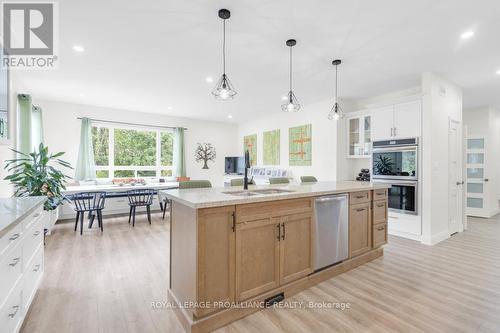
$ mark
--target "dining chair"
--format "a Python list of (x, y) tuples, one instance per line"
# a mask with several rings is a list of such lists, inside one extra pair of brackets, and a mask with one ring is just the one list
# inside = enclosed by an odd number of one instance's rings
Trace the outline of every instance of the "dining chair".
[(129, 202), (130, 209), (129, 214), (129, 221), (128, 219), (129, 225), (132, 218), (132, 226), (135, 227), (135, 223), (136, 209), (138, 207), (146, 207), (148, 221), (151, 225), (151, 210), (150, 208), (152, 204), (154, 195), (155, 193), (153, 189), (135, 189), (127, 191), (127, 194)]
[(269, 179), (269, 183), (272, 184), (289, 184), (290, 182), (290, 180), (288, 178), (284, 177), (270, 177)]
[(84, 217), (87, 212), (91, 220), (89, 226), (90, 229), (96, 214), (98, 219), (98, 223), (102, 233), (103, 232), (103, 228), (102, 209), (104, 209), (106, 194), (106, 192), (83, 192), (81, 193), (76, 193), (72, 195), (72, 200), (74, 204), (74, 208), (77, 213), (75, 222), (75, 226), (74, 230), (77, 231), (78, 222), (80, 222), (80, 236), (83, 232)]
[(310, 183), (317, 182), (317, 178), (313, 176), (301, 176), (300, 179), (301, 179), (301, 183)]
[(211, 188), (212, 186), (210, 181), (206, 180), (189, 180), (191, 181), (187, 181), (179, 182), (179, 189), (186, 189), (205, 188)]
[[(242, 178), (237, 178), (235, 179), (231, 179), (230, 181), (230, 185), (233, 186), (243, 186), (244, 184), (244, 179)], [(254, 185), (254, 183), (253, 179), (250, 179), (248, 182), (249, 185)]]

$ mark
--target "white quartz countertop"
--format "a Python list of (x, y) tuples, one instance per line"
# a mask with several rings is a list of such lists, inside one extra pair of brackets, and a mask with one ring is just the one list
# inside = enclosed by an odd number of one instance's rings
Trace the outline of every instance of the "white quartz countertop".
[(203, 188), (199, 189), (174, 189), (161, 191), (170, 199), (178, 202), (195, 209), (213, 207), (260, 202), (290, 199), (353, 192), (385, 188), (389, 188), (390, 184), (352, 181), (343, 181), (339, 182), (322, 182), (303, 184), (288, 184), (253, 186), (249, 186), (249, 191), (267, 189), (283, 189), (291, 192), (270, 194), (258, 194), (250, 196), (235, 196), (226, 192), (238, 192), (243, 190), (242, 186), (234, 187)]
[(80, 192), (92, 192), (97, 191), (114, 192), (118, 192), (131, 190), (138, 189), (156, 189), (154, 190), (177, 188), (178, 186), (178, 182), (166, 182), (164, 183), (151, 183), (143, 185), (138, 184), (136, 185), (117, 185), (113, 184), (99, 185), (89, 185), (71, 186), (67, 186), (63, 193), (67, 195)]
[(26, 217), (31, 213), (38, 207), (44, 203), (47, 197), (22, 197), (20, 198), (0, 198), (0, 238), (18, 223)]

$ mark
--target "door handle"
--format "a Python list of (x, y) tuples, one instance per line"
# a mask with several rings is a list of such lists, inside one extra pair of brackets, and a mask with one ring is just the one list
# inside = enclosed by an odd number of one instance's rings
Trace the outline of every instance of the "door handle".
[(397, 135), (396, 132), (397, 134), (397, 129), (398, 128), (394, 127), (394, 136), (398, 136)]
[(489, 180), (487, 177), (485, 180), (484, 178), (484, 182), (488, 182)]
[(358, 212), (360, 212), (365, 210), (367, 208), (359, 208), (355, 210)]
[(19, 263), (20, 259), (19, 257), (15, 258), (14, 258), (12, 263), (9, 264), (9, 266), (14, 267)]
[(458, 180), (456, 183), (456, 185), (463, 185), (464, 183), (464, 181), (459, 182)]
[(277, 239), (279, 242), (281, 238), (281, 226), (282, 225), (278, 224), (276, 226), (278, 230), (278, 234)]
[(283, 231), (282, 236), (282, 240), (285, 240), (285, 223), (282, 223), (282, 227)]
[(393, 132), (394, 128), (392, 126), (391, 129), (391, 137), (395, 136), (393, 134)]
[(235, 214), (236, 213), (232, 212), (232, 231), (235, 232)]
[(12, 309), (16, 310), (8, 315), (10, 318), (14, 318), (16, 315), (20, 307), (19, 305), (15, 305), (17, 306), (13, 306)]
[(12, 241), (17, 239), (17, 237), (18, 239), (20, 235), (21, 234), (17, 233), (15, 234), (11, 237), (8, 239)]

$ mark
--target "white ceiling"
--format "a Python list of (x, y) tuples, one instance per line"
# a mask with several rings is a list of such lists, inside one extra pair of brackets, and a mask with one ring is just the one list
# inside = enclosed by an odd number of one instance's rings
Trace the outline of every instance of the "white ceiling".
[[(333, 58), (342, 58), (339, 93), (343, 98), (362, 99), (418, 85), (422, 71), (436, 71), (464, 88), (464, 103), (466, 107), (485, 105), (500, 106), (500, 76), (495, 73), (500, 67), (500, 0), (454, 0), (308, 0), (226, 0), (216, 1), (198, 0), (182, 1), (60, 0), (60, 61), (58, 70), (19, 72), (20, 87), (38, 98), (214, 120), (239, 122), (271, 112), (280, 112), (281, 97), (287, 92), (288, 48), (284, 45), (287, 38), (296, 38), (298, 43), (294, 48), (294, 91), (304, 108), (302, 112), (307, 112), (307, 105), (332, 97), (334, 75)], [(227, 72), (238, 93), (234, 101), (215, 101), (210, 93), (214, 84), (205, 82), (206, 76), (212, 76), (215, 82), (221, 74), (221, 41), (222, 23), (216, 14), (219, 8), (229, 8), (233, 15), (227, 23)], [(475, 37), (465, 41), (459, 35), (468, 30), (475, 30)], [(85, 53), (77, 54), (71, 48), (76, 44), (85, 46)], [(226, 119), (231, 113), (235, 119)]]

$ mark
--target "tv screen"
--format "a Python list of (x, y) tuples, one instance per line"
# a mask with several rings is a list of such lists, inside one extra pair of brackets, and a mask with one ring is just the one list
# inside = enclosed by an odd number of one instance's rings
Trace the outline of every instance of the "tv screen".
[(240, 156), (235, 156), (237, 157), (225, 157), (225, 173), (228, 174), (243, 174), (244, 172), (244, 157)]

